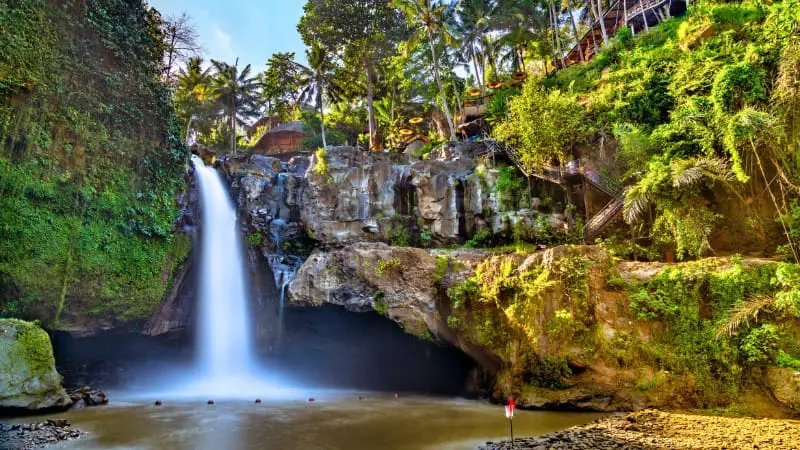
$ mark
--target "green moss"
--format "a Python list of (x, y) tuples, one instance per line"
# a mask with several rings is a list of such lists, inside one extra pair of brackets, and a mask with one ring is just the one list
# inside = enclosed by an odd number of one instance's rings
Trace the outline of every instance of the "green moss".
[(7, 342), (4, 346), (8, 349), (16, 349), (15, 353), (5, 356), (11, 363), (10, 369), (21, 367), (20, 363), (25, 365), (30, 374), (34, 377), (39, 377), (52, 371), (55, 367), (52, 345), (48, 335), (38, 324), (15, 319), (0, 319), (0, 328), (5, 333), (14, 333), (16, 336), (14, 341)]

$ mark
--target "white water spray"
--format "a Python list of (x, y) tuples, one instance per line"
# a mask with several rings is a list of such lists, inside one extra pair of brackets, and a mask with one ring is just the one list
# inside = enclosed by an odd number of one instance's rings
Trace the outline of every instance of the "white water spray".
[(193, 157), (200, 188), (203, 207), (202, 259), (200, 267), (198, 341), (201, 373), (212, 379), (228, 379), (250, 373), (254, 365), (252, 335), (247, 313), (248, 305), (241, 247), (237, 230), (236, 210), (216, 170), (205, 166), (199, 158)]
[(203, 221), (199, 286), (197, 345), (199, 357), (196, 368), (188, 380), (181, 381), (177, 387), (169, 390), (168, 395), (191, 397), (199, 396), (231, 398), (258, 396), (269, 398), (295, 396), (297, 391), (278, 384), (274, 374), (267, 373), (257, 362), (254, 355), (254, 334), (250, 323), (248, 310), (249, 304), (242, 252), (242, 243), (238, 234), (236, 209), (227, 192), (220, 176), (214, 168), (206, 166), (199, 157), (193, 155), (192, 159), (201, 194)]

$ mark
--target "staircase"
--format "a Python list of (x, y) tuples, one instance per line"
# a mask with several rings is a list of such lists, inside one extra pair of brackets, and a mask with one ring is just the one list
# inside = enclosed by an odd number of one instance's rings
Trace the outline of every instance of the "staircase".
[(624, 187), (612, 179), (602, 174), (591, 171), (584, 170), (583, 176), (586, 182), (605, 194), (612, 199), (599, 211), (586, 222), (584, 229), (584, 238), (585, 242), (589, 242), (599, 235), (602, 230), (622, 209), (624, 202)]
[[(581, 167), (575, 174), (580, 176), (591, 186), (607, 195), (611, 200), (599, 211), (586, 222), (584, 229), (584, 242), (589, 242), (596, 238), (600, 233), (623, 208), (624, 200), (624, 187), (612, 179), (602, 174), (582, 168)], [(567, 184), (568, 181), (565, 176), (567, 172), (564, 168), (555, 166), (543, 166), (531, 171), (525, 168), (516, 150), (495, 140), (485, 140), (486, 150), (478, 152), (475, 156), (505, 154), (526, 177), (535, 177), (553, 183), (561, 185)]]

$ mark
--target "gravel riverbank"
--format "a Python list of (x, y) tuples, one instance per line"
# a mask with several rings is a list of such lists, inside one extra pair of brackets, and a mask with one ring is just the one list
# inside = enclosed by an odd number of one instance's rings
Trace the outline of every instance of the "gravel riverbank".
[[(674, 449), (749, 449), (800, 450), (800, 421), (772, 419), (737, 418), (687, 414), (669, 413), (653, 410), (646, 410), (638, 412), (600, 419), (589, 424), (534, 438), (519, 438), (515, 440), (515, 450), (586, 449), (608, 450), (615, 449), (639, 450)], [(490, 442), (480, 447), (481, 450), (508, 450), (512, 448), (510, 441)]]
[(70, 427), (70, 423), (66, 420), (62, 419), (57, 419), (31, 424), (0, 424), (0, 450), (16, 450), (41, 448), (54, 443), (65, 440), (70, 440), (79, 438), (83, 433)]

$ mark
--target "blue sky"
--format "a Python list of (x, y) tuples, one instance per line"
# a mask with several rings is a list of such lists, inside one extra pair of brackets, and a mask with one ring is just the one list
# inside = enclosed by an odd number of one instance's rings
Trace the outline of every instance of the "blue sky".
[(205, 59), (219, 59), (231, 63), (238, 57), (242, 68), (246, 64), (252, 64), (254, 73), (263, 71), (268, 58), (272, 53), (294, 51), (298, 61), (305, 61), (305, 48), (296, 26), (302, 14), (303, 0), (146, 0), (149, 4), (161, 12), (164, 17), (178, 15), (184, 12), (191, 16), (200, 36), (204, 48), (203, 55)]

